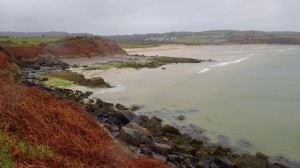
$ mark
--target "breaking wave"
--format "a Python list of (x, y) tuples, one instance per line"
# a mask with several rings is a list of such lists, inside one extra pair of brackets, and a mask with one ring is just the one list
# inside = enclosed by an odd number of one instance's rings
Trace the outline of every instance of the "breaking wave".
[(114, 87), (102, 90), (96, 93), (97, 94), (111, 93), (115, 92), (124, 91), (125, 90), (125, 86), (119, 85), (115, 85)]
[(208, 68), (206, 68), (198, 72), (198, 73), (202, 73), (206, 72), (210, 70), (210, 68), (216, 67), (220, 67), (225, 66), (229, 64), (239, 63), (249, 58), (250, 57), (244, 57), (246, 58), (242, 58), (235, 61), (220, 63), (221, 64), (212, 65)]
[(206, 68), (202, 70), (197, 73), (203, 73), (210, 70), (210, 68)]

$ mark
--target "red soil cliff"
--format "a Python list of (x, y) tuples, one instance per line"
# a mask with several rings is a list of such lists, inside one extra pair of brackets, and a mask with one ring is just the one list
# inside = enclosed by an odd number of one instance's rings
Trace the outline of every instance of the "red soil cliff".
[(47, 43), (42, 45), (43, 49), (43, 54), (50, 54), (55, 56), (59, 56), (71, 58), (73, 57), (92, 56), (101, 56), (122, 55), (126, 55), (127, 53), (115, 43), (109, 40), (103, 38), (97, 37), (75, 37), (73, 38), (67, 38), (59, 41)]
[(5, 53), (1, 52), (0, 53), (0, 71), (2, 69), (6, 69), (9, 65), (10, 59)]
[(32, 59), (36, 58), (40, 55), (42, 50), (41, 47), (27, 46), (12, 46), (6, 47), (7, 46), (3, 47), (4, 49), (5, 50), (12, 56), (16, 58)]

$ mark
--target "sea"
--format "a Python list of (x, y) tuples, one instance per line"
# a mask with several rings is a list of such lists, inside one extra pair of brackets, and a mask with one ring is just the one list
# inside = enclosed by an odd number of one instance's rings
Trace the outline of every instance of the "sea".
[[(166, 123), (184, 127), (195, 126), (202, 129), (202, 134), (208, 138), (210, 142), (217, 143), (234, 148), (243, 152), (252, 153), (260, 152), (272, 156), (282, 156), (294, 161), (300, 161), (300, 46), (294, 45), (222, 45), (218, 46), (183, 46), (167, 49), (140, 50), (129, 54), (142, 54), (148, 56), (160, 56), (185, 57), (203, 59), (212, 59), (217, 62), (190, 63), (165, 65), (164, 69), (160, 68), (151, 69), (145, 68), (139, 70), (131, 69), (114, 69), (101, 72), (99, 75), (116, 87), (108, 89), (95, 90), (94, 96), (113, 103), (119, 103), (129, 106), (136, 105), (141, 107), (137, 114), (160, 117)], [(180, 115), (184, 116), (184, 120), (176, 119)]]

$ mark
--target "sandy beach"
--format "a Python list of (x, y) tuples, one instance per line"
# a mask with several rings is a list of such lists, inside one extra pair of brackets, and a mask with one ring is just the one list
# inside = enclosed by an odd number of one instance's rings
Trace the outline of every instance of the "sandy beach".
[(141, 48), (133, 48), (123, 49), (129, 54), (138, 52), (149, 51), (153, 51), (168, 50), (178, 49), (188, 47), (185, 45), (173, 44), (169, 44), (167, 45), (161, 45), (157, 47)]

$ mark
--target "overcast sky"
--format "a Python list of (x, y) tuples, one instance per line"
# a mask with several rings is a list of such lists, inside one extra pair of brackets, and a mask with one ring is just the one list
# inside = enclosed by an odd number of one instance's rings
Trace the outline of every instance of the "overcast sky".
[(283, 31), (300, 31), (300, 0), (0, 0), (0, 31), (24, 31), (28, 32), (39, 31), (65, 31), (73, 33), (78, 32), (86, 32), (101, 35), (124, 34), (165, 32), (176, 31), (198, 31), (228, 29), (244, 30)]

